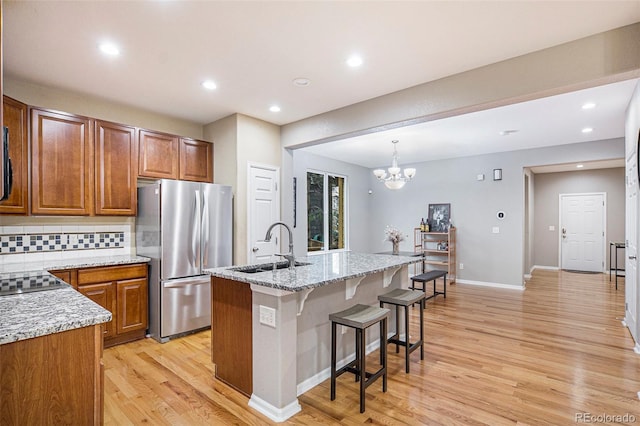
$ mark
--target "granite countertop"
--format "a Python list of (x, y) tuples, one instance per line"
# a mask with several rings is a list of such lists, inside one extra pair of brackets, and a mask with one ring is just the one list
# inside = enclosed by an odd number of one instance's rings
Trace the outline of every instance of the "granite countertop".
[(112, 317), (111, 313), (78, 292), (60, 280), (62, 287), (50, 290), (10, 295), (0, 297), (0, 344), (4, 344), (64, 331), (98, 324), (110, 321)]
[[(72, 269), (90, 267), (123, 265), (149, 262), (149, 258), (138, 256), (123, 255), (38, 262), (0, 264), (0, 289), (19, 289), (19, 293), (0, 296), (0, 344), (4, 344), (64, 331), (98, 324), (110, 321), (113, 317), (110, 312), (75, 290), (70, 285), (46, 272), (48, 270)], [(43, 287), (51, 287), (52, 289), (34, 291)]]
[(223, 267), (204, 270), (213, 276), (289, 291), (299, 291), (353, 278), (360, 277), (405, 265), (421, 262), (421, 258), (416, 257), (349, 252), (336, 252), (296, 258), (296, 262), (306, 262), (310, 265), (296, 266), (292, 272), (287, 268), (254, 273), (248, 273), (230, 270), (237, 267)]
[(84, 258), (80, 257), (71, 259), (32, 262), (14, 263), (0, 264), (0, 278), (8, 274), (17, 275), (23, 273), (38, 272), (52, 270), (73, 269), (80, 268), (104, 266), (111, 266), (141, 263), (146, 263), (151, 260), (147, 257), (132, 255), (120, 255), (118, 256), (88, 257)]

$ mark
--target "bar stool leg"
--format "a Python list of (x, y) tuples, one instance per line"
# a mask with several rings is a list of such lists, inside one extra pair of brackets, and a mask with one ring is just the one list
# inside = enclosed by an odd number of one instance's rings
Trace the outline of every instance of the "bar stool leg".
[[(381, 363), (384, 369), (383, 378), (383, 392), (387, 392), (387, 345), (383, 345), (381, 348)], [(382, 335), (386, 338), (387, 332), (387, 320), (386, 318), (381, 321), (381, 331)]]
[(358, 334), (358, 338), (360, 347), (360, 357), (358, 361), (358, 368), (360, 375), (360, 413), (363, 413), (365, 410), (365, 397), (366, 367), (365, 344), (364, 345), (365, 337), (365, 330), (357, 329), (356, 332)]
[(423, 307), (425, 303), (425, 299), (423, 298), (420, 302), (421, 306), (420, 313), (420, 337), (421, 345), (420, 349), (421, 355), (421, 360), (424, 360), (424, 329), (423, 331), (424, 325), (424, 311)]
[(331, 401), (335, 400), (336, 392), (336, 323), (332, 321), (331, 338), (331, 389), (330, 393)]
[[(409, 341), (410, 343), (409, 336), (409, 323), (408, 306), (404, 306), (405, 316), (405, 357), (406, 373), (409, 373), (410, 371), (409, 357), (410, 353), (409, 348), (410, 346)], [(400, 306), (396, 306), (396, 311), (398, 311)]]
[(447, 276), (445, 273), (444, 278), (444, 297), (446, 300), (446, 296), (447, 280)]
[[(355, 350), (356, 368), (358, 365), (358, 360), (360, 359), (362, 355), (360, 351), (360, 347), (358, 337), (358, 331), (356, 328), (355, 337)], [(360, 379), (360, 372), (356, 372), (355, 375), (355, 382), (358, 382)]]

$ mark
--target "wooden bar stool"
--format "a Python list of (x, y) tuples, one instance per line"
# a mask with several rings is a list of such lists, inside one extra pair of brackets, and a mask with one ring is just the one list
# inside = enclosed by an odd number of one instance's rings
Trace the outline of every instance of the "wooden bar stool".
[[(328, 315), (331, 322), (331, 401), (335, 400), (336, 392), (336, 378), (347, 371), (355, 374), (356, 382), (360, 380), (360, 413), (365, 412), (365, 389), (379, 377), (383, 376), (383, 392), (387, 391), (387, 354), (385, 341), (387, 332), (387, 320), (391, 310), (373, 306), (358, 304), (343, 311)], [(355, 359), (336, 371), (336, 348), (337, 328), (338, 324), (349, 327), (354, 328), (356, 333), (356, 344)], [(366, 333), (366, 329), (376, 323), (380, 323), (380, 360), (381, 368), (373, 373), (366, 372)]]
[[(422, 283), (422, 291), (426, 292), (426, 282), (433, 281), (433, 295), (426, 297), (426, 300), (433, 298), (438, 294), (442, 294), (446, 299), (447, 273), (449, 272), (442, 270), (433, 270), (428, 272), (417, 275), (411, 277), (411, 289), (415, 289), (415, 283), (418, 282)], [(439, 277), (444, 277), (444, 285), (442, 293), (436, 290), (436, 282)]]
[[(410, 373), (409, 355), (420, 346), (420, 359), (424, 360), (424, 306), (426, 298), (423, 291), (396, 289), (388, 293), (378, 296), (381, 308), (385, 304), (395, 305), (396, 319), (396, 330), (394, 335), (387, 340), (387, 344), (392, 343), (396, 344), (396, 353), (399, 353), (399, 346), (405, 346), (405, 355), (406, 373)], [(409, 343), (409, 314), (408, 307), (416, 303), (420, 304), (420, 325), (419, 340), (413, 343)], [(400, 321), (399, 319), (400, 307), (404, 307), (405, 321), (405, 340), (400, 339), (399, 331), (400, 329)]]

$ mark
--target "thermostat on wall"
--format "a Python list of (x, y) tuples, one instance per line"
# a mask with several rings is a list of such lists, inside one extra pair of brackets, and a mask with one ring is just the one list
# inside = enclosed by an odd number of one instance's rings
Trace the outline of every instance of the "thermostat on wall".
[(498, 211), (496, 215), (499, 220), (501, 220), (505, 218), (505, 212), (503, 211)]

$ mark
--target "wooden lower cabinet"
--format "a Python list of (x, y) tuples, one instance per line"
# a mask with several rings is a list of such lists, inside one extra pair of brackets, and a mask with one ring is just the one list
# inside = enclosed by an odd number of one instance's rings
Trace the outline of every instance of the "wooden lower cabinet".
[(0, 425), (103, 425), (103, 396), (104, 368), (102, 363), (103, 345), (101, 325), (95, 325), (0, 345)]
[(215, 365), (215, 377), (248, 396), (252, 395), (252, 376), (253, 372), (252, 363), (252, 293), (249, 284), (212, 276), (212, 305), (211, 309), (212, 315), (212, 360)]
[(118, 344), (143, 338), (148, 327), (148, 264), (133, 264), (135, 265), (111, 266), (51, 271), (49, 272), (73, 285), (74, 279), (78, 291), (112, 313), (112, 321), (104, 324), (104, 346), (109, 347)]

